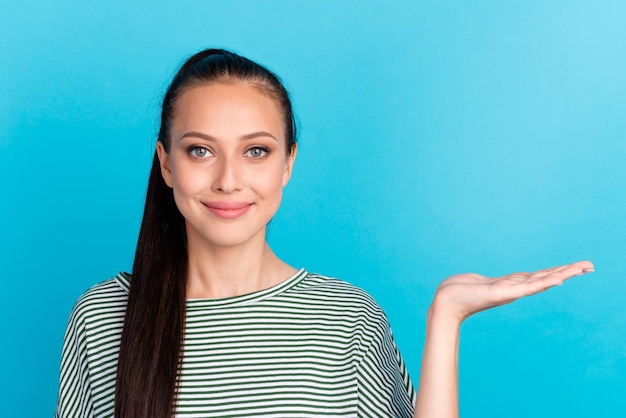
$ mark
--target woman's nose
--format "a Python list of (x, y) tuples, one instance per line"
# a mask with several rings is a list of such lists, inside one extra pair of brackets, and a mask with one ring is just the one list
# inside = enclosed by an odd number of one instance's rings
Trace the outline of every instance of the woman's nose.
[(213, 185), (214, 190), (225, 194), (229, 194), (241, 190), (243, 186), (242, 181), (241, 164), (234, 158), (222, 157), (216, 165), (215, 179)]

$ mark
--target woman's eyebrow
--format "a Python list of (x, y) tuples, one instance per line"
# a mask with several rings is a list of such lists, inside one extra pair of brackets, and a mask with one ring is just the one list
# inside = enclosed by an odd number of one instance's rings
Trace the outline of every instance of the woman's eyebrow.
[(276, 141), (278, 141), (276, 137), (270, 133), (265, 131), (258, 131), (253, 133), (245, 135), (241, 138), (244, 140), (248, 140), (253, 139), (259, 137), (263, 137), (263, 136), (272, 138)]
[(185, 133), (178, 139), (179, 141), (187, 137), (196, 137), (207, 140), (212, 141), (213, 141), (217, 140), (213, 137), (209, 135), (194, 131), (190, 131)]
[[(269, 137), (273, 139), (278, 142), (277, 138), (269, 132), (263, 131), (259, 131), (248, 134), (241, 137), (242, 140), (249, 140), (254, 139), (260, 137)], [(187, 137), (196, 137), (207, 140), (212, 141), (216, 141), (216, 138), (210, 135), (195, 131), (190, 131), (182, 135), (179, 139), (179, 141)]]

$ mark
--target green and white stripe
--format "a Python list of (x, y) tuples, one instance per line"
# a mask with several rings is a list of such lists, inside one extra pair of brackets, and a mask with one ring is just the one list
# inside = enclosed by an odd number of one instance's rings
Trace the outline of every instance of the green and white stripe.
[[(413, 413), (415, 394), (406, 369), (394, 342), (384, 312), (367, 293), (345, 282), (300, 270), (295, 276), (274, 287), (247, 295), (218, 299), (188, 299), (184, 352), (177, 403), (176, 415), (183, 417), (410, 417)], [(68, 323), (63, 350), (57, 417), (113, 417), (114, 393), (117, 359), (130, 278), (126, 273), (92, 287), (77, 301)]]

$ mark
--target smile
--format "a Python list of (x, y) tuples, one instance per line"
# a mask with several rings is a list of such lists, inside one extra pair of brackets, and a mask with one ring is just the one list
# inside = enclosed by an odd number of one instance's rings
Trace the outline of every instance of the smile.
[(242, 216), (251, 208), (252, 204), (247, 202), (201, 202), (211, 213), (220, 218), (225, 219), (234, 219), (238, 218)]

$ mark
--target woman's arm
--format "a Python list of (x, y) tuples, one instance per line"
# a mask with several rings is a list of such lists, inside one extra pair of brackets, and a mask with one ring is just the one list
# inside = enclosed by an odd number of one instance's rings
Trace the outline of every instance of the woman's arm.
[(415, 418), (455, 418), (459, 416), (458, 403), (458, 354), (460, 325), (468, 317), (478, 312), (515, 301), (520, 298), (544, 291), (572, 277), (593, 271), (593, 266), (588, 260), (538, 271), (533, 273), (516, 273), (492, 279), (475, 274), (463, 274), (453, 276), (443, 281), (438, 288), (428, 313), (425, 342), (415, 414)]

